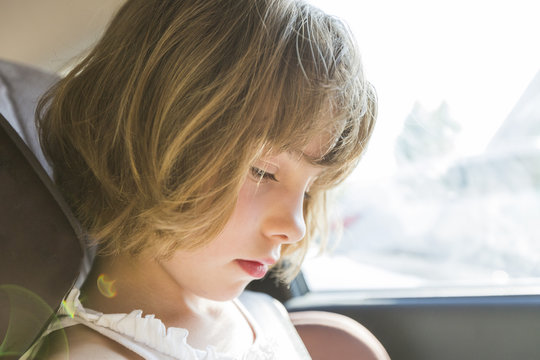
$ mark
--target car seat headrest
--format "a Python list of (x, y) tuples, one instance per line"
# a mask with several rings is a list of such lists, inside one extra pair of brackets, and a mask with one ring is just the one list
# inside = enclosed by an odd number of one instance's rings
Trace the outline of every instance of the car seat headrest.
[(79, 273), (83, 259), (84, 247), (81, 232), (74, 217), (49, 178), (37, 160), (4, 117), (0, 113), (0, 357), (11, 354), (15, 357), (23, 353), (41, 333), (53, 317), (63, 298), (68, 293)]

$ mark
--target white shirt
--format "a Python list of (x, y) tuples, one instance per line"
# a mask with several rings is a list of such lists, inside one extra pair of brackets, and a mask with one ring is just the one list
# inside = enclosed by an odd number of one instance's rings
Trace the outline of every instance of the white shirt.
[[(209, 346), (205, 349), (198, 349), (191, 346), (186, 342), (190, 333), (187, 329), (171, 327), (167, 329), (163, 323), (152, 315), (143, 315), (141, 310), (135, 310), (128, 314), (105, 314), (89, 309), (85, 309), (79, 301), (80, 291), (75, 288), (70, 293), (63, 303), (58, 313), (58, 319), (53, 321), (42, 337), (67, 327), (82, 324), (115, 341), (144, 358), (151, 360), (164, 359), (201, 360), (244, 360), (311, 359), (300, 338), (289, 319), (286, 311), (280, 303), (265, 294), (256, 293), (245, 291), (235, 303), (251, 325), (255, 334), (255, 341), (243, 354), (235, 356), (217, 352), (213, 346)], [(39, 341), (21, 358), (26, 360), (31, 353), (39, 348), (41, 341)], [(264, 323), (264, 328), (259, 325)]]

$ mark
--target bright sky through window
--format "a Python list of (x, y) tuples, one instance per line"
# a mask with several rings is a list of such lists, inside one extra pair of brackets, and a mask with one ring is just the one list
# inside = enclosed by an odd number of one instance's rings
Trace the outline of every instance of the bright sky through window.
[[(395, 138), (401, 130), (404, 119), (411, 111), (416, 101), (429, 110), (435, 109), (444, 101), (448, 104), (451, 116), (462, 127), (455, 149), (455, 156), (468, 156), (482, 152), (496, 131), (540, 68), (540, 48), (538, 40), (540, 25), (538, 18), (540, 7), (537, 0), (458, 0), (446, 1), (412, 0), (405, 1), (371, 0), (354, 1), (346, 0), (310, 0), (313, 4), (346, 20), (359, 41), (367, 74), (370, 80), (377, 87), (380, 107), (378, 124), (368, 153), (362, 166), (362, 176), (380, 176), (393, 171)], [(374, 166), (380, 175), (370, 175)]]

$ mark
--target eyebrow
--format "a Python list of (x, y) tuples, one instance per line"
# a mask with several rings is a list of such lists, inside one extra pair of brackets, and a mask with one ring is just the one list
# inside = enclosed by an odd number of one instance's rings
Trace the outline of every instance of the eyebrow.
[(292, 154), (298, 154), (301, 159), (307, 163), (313, 166), (318, 167), (325, 167), (329, 165), (328, 159), (323, 155), (322, 157), (315, 157), (307, 154), (302, 151), (298, 150), (290, 150), (289, 152)]

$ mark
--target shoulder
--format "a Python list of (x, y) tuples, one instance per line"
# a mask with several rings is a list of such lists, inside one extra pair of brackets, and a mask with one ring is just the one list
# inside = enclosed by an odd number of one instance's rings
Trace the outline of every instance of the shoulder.
[(286, 309), (279, 301), (266, 294), (256, 292), (246, 291), (239, 297), (240, 301), (249, 312), (255, 323), (259, 325), (258, 329), (265, 338), (269, 340), (269, 343), (275, 353), (277, 358), (282, 359), (306, 359), (310, 358), (306, 349), (292, 322)]
[(239, 301), (253, 314), (265, 314), (269, 316), (278, 317), (284, 319), (288, 319), (288, 313), (282, 303), (270, 296), (266, 294), (258, 292), (250, 291), (245, 290), (240, 296)]
[(48, 335), (44, 340), (43, 344), (40, 348), (37, 358), (52, 360), (66, 359), (66, 355), (72, 360), (93, 358), (106, 359), (143, 359), (125, 347), (114, 341), (83, 325), (76, 325), (64, 329), (64, 331), (59, 330)]

